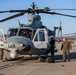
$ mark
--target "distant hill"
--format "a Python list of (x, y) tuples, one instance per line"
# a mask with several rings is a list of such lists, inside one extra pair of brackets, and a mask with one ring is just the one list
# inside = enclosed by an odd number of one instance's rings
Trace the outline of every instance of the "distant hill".
[[(61, 36), (64, 37), (68, 39), (76, 39), (76, 34), (72, 34), (74, 35), (65, 35)], [(61, 37), (60, 36), (56, 36), (56, 39), (61, 39)]]

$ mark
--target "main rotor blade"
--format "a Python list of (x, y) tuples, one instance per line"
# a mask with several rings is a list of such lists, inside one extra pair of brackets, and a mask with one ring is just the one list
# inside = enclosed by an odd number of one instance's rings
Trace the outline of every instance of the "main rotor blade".
[(76, 16), (64, 14), (53, 12), (43, 11), (45, 12), (40, 12), (42, 13), (51, 14), (52, 15), (56, 15), (54, 14), (59, 15), (66, 16), (76, 18)]
[(38, 11), (45, 11), (43, 10), (47, 11), (51, 11), (50, 10), (49, 8), (39, 9), (32, 9), (30, 8), (26, 10), (14, 10), (4, 11), (0, 11), (0, 13), (4, 13), (8, 12), (12, 13), (17, 12), (22, 12), (27, 13), (32, 12), (30, 13)]
[(26, 13), (19, 13), (14, 15), (1, 20), (0, 21), (1, 22), (6, 21), (10, 19), (11, 19), (24, 15)]
[(35, 11), (41, 11), (46, 10), (44, 11), (56, 10), (76, 10), (76, 9), (51, 9), (47, 7), (43, 8), (45, 9), (32, 9), (30, 8), (26, 10), (12, 10), (4, 11), (0, 11), (0, 13), (4, 13), (9, 12), (11, 13), (16, 12), (25, 12), (26, 13), (27, 12), (28, 14), (29, 10), (32, 11), (32, 10)]
[(76, 12), (76, 9), (49, 9), (52, 10), (75, 10)]
[(0, 13), (4, 13), (9, 12), (11, 13), (16, 12), (23, 12), (28, 13), (29, 9), (25, 10), (14, 10), (4, 11), (0, 11)]
[(37, 13), (43, 11), (50, 11), (50, 9), (48, 8), (40, 9), (36, 8), (38, 9), (32, 9), (30, 8), (26, 10), (14, 10), (4, 11), (0, 11), (0, 13), (7, 13), (7, 12), (11, 13), (18, 12), (31, 13)]

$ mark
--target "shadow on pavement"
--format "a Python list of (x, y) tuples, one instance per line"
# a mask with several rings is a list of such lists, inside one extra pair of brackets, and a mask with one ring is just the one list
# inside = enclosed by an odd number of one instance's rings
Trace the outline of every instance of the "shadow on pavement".
[[(63, 61), (63, 55), (55, 55), (54, 58), (57, 62), (58, 59), (59, 61)], [(70, 59), (72, 60), (76, 60), (76, 52), (71, 52), (70, 55)]]

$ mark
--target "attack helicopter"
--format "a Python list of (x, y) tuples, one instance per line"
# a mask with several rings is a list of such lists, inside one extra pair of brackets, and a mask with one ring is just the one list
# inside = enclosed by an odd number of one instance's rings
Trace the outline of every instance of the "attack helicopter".
[(48, 14), (55, 15), (53, 14), (59, 15), (71, 17), (76, 18), (76, 16), (68, 15), (54, 12), (50, 12), (51, 9), (47, 7), (46, 7), (43, 9), (36, 8), (36, 6), (34, 2), (33, 1), (32, 8), (29, 8), (25, 10), (14, 10), (4, 11), (0, 11), (0, 13), (4, 13), (8, 12), (12, 13), (17, 12), (15, 13), (19, 12), (19, 13), (14, 15), (1, 20), (0, 21), (1, 22), (3, 22), (17, 17), (22, 16), (27, 13), (29, 14), (28, 17), (28, 24), (21, 24), (19, 23), (20, 26), (17, 28), (9, 28), (7, 36), (7, 38), (4, 43), (4, 50), (8, 51), (10, 53), (10, 57), (13, 59), (17, 58), (19, 55), (36, 55), (41, 59), (42, 59), (41, 55), (47, 55), (50, 51), (49, 52), (50, 44), (49, 46), (50, 36), (51, 36), (55, 38), (55, 31), (53, 30), (48, 29), (47, 27), (42, 24), (41, 17), (39, 14), (39, 13)]

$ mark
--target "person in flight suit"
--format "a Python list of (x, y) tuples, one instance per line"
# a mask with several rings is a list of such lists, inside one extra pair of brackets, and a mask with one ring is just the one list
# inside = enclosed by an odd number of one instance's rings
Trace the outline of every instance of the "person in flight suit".
[(66, 40), (68, 39), (64, 38), (63, 37), (63, 42), (61, 46), (61, 51), (63, 48), (63, 61), (66, 62), (66, 54), (68, 58), (68, 61), (70, 61), (70, 55), (71, 43)]

